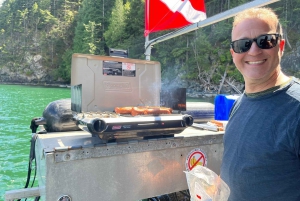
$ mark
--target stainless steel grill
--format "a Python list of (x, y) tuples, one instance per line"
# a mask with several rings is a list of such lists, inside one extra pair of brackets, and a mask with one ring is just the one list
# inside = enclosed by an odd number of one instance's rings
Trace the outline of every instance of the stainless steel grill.
[(81, 113), (77, 114), (74, 118), (81, 129), (87, 131), (93, 135), (97, 135), (103, 140), (111, 140), (132, 139), (136, 139), (162, 136), (171, 135), (177, 134), (181, 132), (187, 127), (193, 125), (193, 117), (189, 115), (174, 114), (168, 115), (146, 116), (137, 116), (133, 117), (125, 116), (121, 116), (114, 113), (105, 112), (105, 113), (90, 112), (88, 113)]

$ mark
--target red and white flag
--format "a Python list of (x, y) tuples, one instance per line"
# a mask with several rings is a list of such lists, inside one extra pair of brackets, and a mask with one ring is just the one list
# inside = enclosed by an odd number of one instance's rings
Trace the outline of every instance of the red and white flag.
[(200, 21), (206, 19), (206, 13), (204, 0), (145, 0), (145, 30), (144, 35), (146, 36), (153, 32), (183, 27), (187, 25), (195, 23)]

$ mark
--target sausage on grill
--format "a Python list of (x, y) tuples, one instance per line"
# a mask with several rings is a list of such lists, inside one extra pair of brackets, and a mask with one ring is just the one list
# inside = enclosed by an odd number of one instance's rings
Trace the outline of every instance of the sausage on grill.
[(163, 107), (150, 107), (146, 109), (145, 110), (144, 114), (146, 115), (150, 115), (150, 114), (154, 115), (165, 114), (170, 114), (172, 113), (172, 109), (171, 108)]
[(131, 114), (132, 116), (143, 115), (151, 115), (168, 114), (172, 114), (172, 108), (163, 107), (145, 106), (139, 106), (135, 107), (117, 107), (115, 108), (115, 112), (119, 114)]
[(118, 114), (131, 114), (132, 108), (133, 107), (115, 107), (115, 112)]

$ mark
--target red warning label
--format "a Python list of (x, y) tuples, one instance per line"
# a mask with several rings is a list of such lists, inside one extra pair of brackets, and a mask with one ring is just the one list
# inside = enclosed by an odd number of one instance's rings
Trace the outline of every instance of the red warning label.
[(188, 155), (186, 159), (186, 169), (187, 171), (191, 171), (194, 167), (198, 165), (207, 166), (207, 159), (206, 155), (201, 149), (197, 148), (195, 149), (193, 149)]

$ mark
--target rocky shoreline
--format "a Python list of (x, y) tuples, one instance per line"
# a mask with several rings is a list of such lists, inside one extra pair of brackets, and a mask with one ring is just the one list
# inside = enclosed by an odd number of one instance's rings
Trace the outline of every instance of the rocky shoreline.
[(11, 82), (0, 82), (0, 84), (7, 85), (19, 85), (34, 86), (52, 87), (70, 88), (71, 86), (67, 84), (53, 84), (43, 83), (45, 84), (37, 83), (27, 83)]
[[(204, 91), (198, 90), (202, 87), (189, 87), (187, 88), (186, 97), (189, 98), (213, 98), (218, 95), (218, 91), (216, 90)], [(70, 88), (71, 88), (70, 84), (52, 83), (53, 84), (45, 83), (32, 83), (8, 82), (0, 82), (0, 84), (7, 85), (17, 85), (34, 86), (51, 87)], [(220, 94), (227, 94), (229, 95), (234, 94), (238, 94), (228, 86), (224, 86), (224, 89), (226, 90), (222, 90)], [(181, 86), (179, 86), (182, 88), (185, 88)]]

